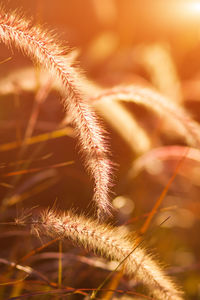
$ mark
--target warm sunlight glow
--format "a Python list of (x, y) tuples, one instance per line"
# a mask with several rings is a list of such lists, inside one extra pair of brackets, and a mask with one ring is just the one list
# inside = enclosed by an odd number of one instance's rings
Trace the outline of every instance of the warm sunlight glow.
[(198, 15), (199, 17), (200, 13), (200, 1), (189, 1), (185, 3), (186, 4), (182, 6), (185, 12), (185, 14), (192, 16), (196, 16)]
[[(190, 0), (177, 0), (175, 1), (170, 1), (164, 4), (163, 7), (166, 11), (167, 12), (166, 15), (173, 16), (173, 21), (180, 21), (180, 19), (183, 23), (187, 19), (190, 23), (194, 21), (199, 20), (200, 14), (200, 0), (197, 1), (193, 0), (194, 1)], [(174, 20), (174, 16), (176, 16), (175, 20)]]
[(192, 1), (190, 4), (189, 2), (187, 6), (188, 8), (188, 12), (192, 13), (193, 14), (200, 14), (200, 2), (195, 2), (193, 3)]
[(200, 13), (200, 2), (196, 3), (191, 3), (191, 9), (193, 12)]

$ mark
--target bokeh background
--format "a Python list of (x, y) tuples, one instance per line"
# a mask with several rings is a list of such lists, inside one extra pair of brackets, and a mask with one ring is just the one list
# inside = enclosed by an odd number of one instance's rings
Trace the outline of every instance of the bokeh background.
[[(60, 40), (73, 51), (77, 65), (88, 79), (104, 88), (120, 85), (136, 84), (153, 88), (178, 103), (190, 113), (194, 120), (200, 122), (200, 1), (186, 0), (30, 0), (1, 0), (0, 3), (7, 8), (20, 10), (36, 24), (40, 23), (57, 34)], [(79, 212), (86, 211), (90, 216), (95, 212), (92, 203), (92, 183), (83, 166), (83, 162), (74, 138), (71, 133), (62, 134), (58, 131), (63, 129), (64, 112), (59, 94), (56, 90), (49, 91), (38, 107), (38, 115), (31, 136), (36, 136), (56, 131), (56, 138), (43, 136), (40, 141), (22, 150), (22, 144), (25, 132), (33, 112), (37, 93), (42, 87), (38, 78), (41, 70), (34, 65), (34, 77), (37, 84), (34, 89), (22, 84), (30, 76), (18, 71), (33, 67), (31, 62), (16, 50), (0, 45), (0, 91), (1, 95), (0, 126), (1, 216), (2, 220), (11, 220), (23, 209), (37, 206), (36, 210), (54, 204), (62, 210), (72, 208)], [(199, 238), (200, 226), (199, 222), (200, 210), (200, 162), (184, 161), (162, 204), (161, 209), (156, 215), (151, 224), (153, 232), (147, 239), (148, 248), (156, 249), (155, 253), (169, 266), (168, 271), (184, 289), (188, 299), (200, 299), (200, 243)], [(144, 153), (132, 145), (137, 132), (133, 132), (132, 141), (126, 142), (126, 128), (123, 136), (109, 121), (101, 115), (102, 122), (108, 131), (112, 160), (116, 163), (112, 199), (115, 208), (114, 221), (117, 226), (128, 222), (131, 230), (140, 230), (145, 219), (145, 215), (149, 213), (176, 168), (177, 160), (153, 161), (137, 175), (130, 175), (134, 161)], [(186, 145), (183, 138), (173, 134), (173, 130), (168, 130), (167, 123), (163, 125), (160, 118), (147, 109), (131, 103), (123, 105), (132, 117), (147, 134), (152, 143), (150, 148), (173, 145)], [(4, 227), (2, 239), (4, 246), (0, 246), (0, 256), (9, 259), (16, 259), (30, 251), (38, 242), (30, 238), (25, 247), (21, 247), (24, 236), (15, 236), (11, 242), (5, 232), (13, 232), (10, 228)], [(76, 262), (79, 277), (72, 265), (72, 278), (66, 270), (65, 284), (77, 287), (96, 287), (106, 275), (102, 270), (95, 277), (91, 276), (93, 270), (91, 266), (82, 266)], [(21, 295), (23, 288), (2, 288), (0, 297)], [(37, 267), (46, 274), (50, 272), (45, 262)], [(22, 167), (27, 170), (27, 174), (4, 175), (19, 171)], [(73, 250), (69, 243), (67, 250), (77, 254), (78, 250)], [(56, 264), (51, 274), (53, 279), (56, 275)], [(171, 217), (160, 227), (159, 225), (166, 217)], [(7, 82), (12, 82), (12, 88), (7, 87)], [(18, 274), (13, 272), (13, 278), (17, 278)], [(28, 169), (39, 169), (32, 173)], [(73, 161), (68, 165), (63, 164)]]

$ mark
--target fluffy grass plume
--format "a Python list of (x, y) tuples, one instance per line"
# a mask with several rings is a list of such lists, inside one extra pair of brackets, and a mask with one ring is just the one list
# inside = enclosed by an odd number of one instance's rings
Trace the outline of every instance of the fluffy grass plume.
[(124, 272), (130, 276), (132, 276), (137, 280), (143, 283), (149, 290), (150, 294), (155, 298), (152, 299), (167, 300), (182, 300), (182, 294), (176, 287), (172, 280), (166, 276), (159, 265), (153, 260), (151, 256), (146, 254), (144, 250), (139, 246), (137, 236), (135, 239), (124, 236), (124, 231), (117, 228), (102, 224), (98, 224), (98, 222), (88, 219), (83, 216), (74, 215), (70, 212), (59, 215), (51, 210), (47, 210), (38, 218), (33, 220), (33, 232), (49, 236), (53, 238), (59, 237), (64, 239), (68, 238), (88, 249), (101, 254), (103, 256), (116, 261), (121, 262), (124, 260), (123, 267)]
[(106, 90), (92, 98), (90, 102), (105, 101), (109, 101), (114, 100), (119, 101), (132, 102), (141, 105), (145, 106), (153, 111), (154, 111), (167, 120), (169, 124), (172, 123), (174, 132), (176, 131), (183, 136), (189, 144), (198, 147), (200, 146), (200, 129), (199, 124), (192, 120), (189, 114), (179, 106), (157, 92), (149, 88), (139, 86), (135, 85), (129, 86), (122, 86), (116, 87)]
[(79, 83), (79, 73), (69, 62), (67, 58), (64, 54), (65, 50), (56, 42), (54, 37), (38, 27), (32, 26), (31, 22), (27, 21), (16, 13), (6, 13), (2, 7), (0, 9), (0, 40), (9, 46), (14, 45), (34, 61), (51, 72), (61, 83), (63, 91), (64, 105), (68, 112), (75, 126), (77, 135), (79, 139), (82, 151), (85, 155), (85, 160), (87, 169), (93, 177), (95, 184), (94, 200), (96, 201), (99, 214), (103, 213), (108, 214), (111, 206), (109, 200), (108, 193), (109, 195), (110, 177), (111, 169), (110, 162), (107, 156), (107, 147), (104, 138), (104, 132), (94, 112), (86, 100), (86, 96), (81, 90)]

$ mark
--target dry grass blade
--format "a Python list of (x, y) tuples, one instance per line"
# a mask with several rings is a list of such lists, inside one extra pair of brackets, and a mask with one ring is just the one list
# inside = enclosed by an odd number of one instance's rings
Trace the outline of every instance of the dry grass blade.
[(24, 276), (22, 279), (20, 279), (13, 281), (8, 282), (0, 283), (0, 287), (1, 286), (13, 285), (18, 284), (24, 281), (29, 275)]
[(11, 60), (12, 58), (13, 57), (9, 57), (5, 59), (1, 61), (0, 60), (0, 64), (3, 64)]
[(188, 150), (187, 148), (186, 151), (179, 162), (178, 163), (172, 175), (167, 183), (160, 196), (157, 200), (150, 213), (144, 223), (140, 231), (141, 234), (145, 234), (148, 229), (153, 218), (163, 201), (168, 191), (176, 176), (187, 154)]
[(63, 167), (68, 166), (74, 163), (74, 161), (68, 161), (70, 162), (65, 162), (56, 164), (49, 166), (48, 166), (41, 168), (24, 169), (20, 170), (7, 173), (3, 174), (2, 177), (10, 177), (24, 174), (28, 174), (32, 173), (39, 172), (45, 169), (50, 169)]
[(16, 262), (11, 262), (5, 259), (0, 258), (0, 263), (5, 264), (11, 267), (12, 268), (16, 268), (17, 270), (25, 272), (28, 276), (35, 274), (33, 275), (35, 275), (47, 283), (50, 284), (50, 283), (47, 277), (41, 273), (28, 266), (23, 266), (19, 264), (14, 263)]
[(123, 275), (123, 271), (118, 271), (120, 272), (117, 272), (109, 283), (107, 287), (107, 288), (112, 291), (108, 291), (103, 294), (103, 298), (104, 300), (108, 300), (112, 299), (113, 293), (115, 292), (113, 292), (118, 286), (121, 279)]
[(56, 184), (59, 180), (59, 176), (54, 176), (54, 174), (53, 173), (51, 177), (46, 179), (44, 182), (40, 183), (36, 182), (38, 183), (34, 186), (22, 192), (15, 193), (14, 195), (9, 196), (9, 195), (2, 200), (2, 203), (0, 209), (1, 214), (7, 207), (12, 206), (38, 194), (39, 194), (43, 191), (47, 190), (52, 186)]
[(32, 136), (33, 130), (34, 132), (35, 125), (37, 121), (40, 109), (41, 104), (44, 102), (48, 95), (51, 89), (52, 81), (52, 79), (49, 79), (38, 91), (35, 97), (35, 101), (34, 106), (32, 110), (30, 118), (25, 132), (23, 140), (25, 141)]
[(73, 136), (73, 131), (71, 127), (67, 127), (62, 129), (38, 135), (25, 139), (24, 141), (20, 143), (17, 141), (12, 142), (0, 145), (0, 152), (2, 152), (15, 149), (20, 147), (24, 145), (31, 145), (49, 140), (49, 139), (53, 139), (65, 136)]

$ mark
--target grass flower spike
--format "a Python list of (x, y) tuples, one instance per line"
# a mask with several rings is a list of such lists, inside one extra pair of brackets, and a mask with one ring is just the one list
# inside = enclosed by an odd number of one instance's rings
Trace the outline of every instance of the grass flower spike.
[(79, 78), (80, 76), (76, 69), (72, 66), (64, 55), (64, 51), (62, 47), (54, 41), (54, 37), (37, 27), (33, 27), (31, 23), (14, 14), (7, 13), (0, 7), (0, 40), (9, 46), (14, 45), (34, 61), (51, 72), (61, 82), (64, 98), (64, 105), (68, 111), (75, 126), (76, 132), (79, 139), (82, 151), (85, 155), (86, 167), (94, 179), (95, 187), (94, 199), (97, 204), (99, 213), (103, 213), (108, 214), (110, 210), (110, 204), (108, 198), (111, 168), (109, 159), (107, 157), (107, 148), (105, 144), (103, 133), (104, 133), (95, 114), (86, 101), (86, 95), (82, 93), (81, 88), (79, 85)]
[(137, 239), (129, 238), (124, 237), (124, 231), (107, 225), (99, 225), (98, 222), (88, 219), (82, 216), (78, 216), (74, 215), (70, 212), (62, 215), (58, 215), (51, 210), (47, 210), (42, 214), (40, 218), (33, 221), (33, 232), (40, 233), (54, 238), (59, 237), (64, 238), (62, 239), (68, 238), (78, 244), (82, 245), (88, 249), (99, 253), (103, 256), (116, 261), (121, 262), (127, 257), (127, 258), (124, 262), (124, 272), (146, 285), (154, 298), (152, 299), (167, 300), (183, 300), (181, 291), (180, 293), (170, 279), (166, 276), (158, 264), (148, 255), (145, 252), (138, 244)]
[(132, 102), (141, 105), (145, 106), (149, 109), (155, 112), (166, 119), (168, 123), (173, 125), (173, 130), (180, 134), (186, 139), (187, 143), (193, 146), (198, 147), (200, 146), (200, 128), (198, 123), (194, 121), (186, 111), (182, 109), (182, 107), (176, 104), (152, 89), (135, 85), (130, 86), (122, 86), (116, 87), (106, 90), (92, 98), (91, 97), (91, 102), (97, 103), (103, 101), (109, 102), (114, 101)]

